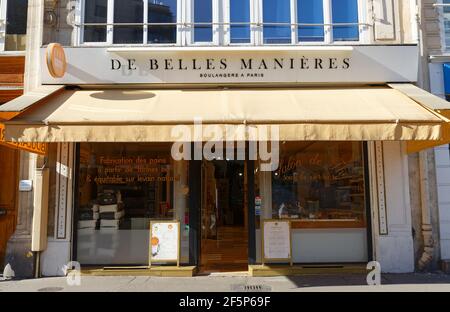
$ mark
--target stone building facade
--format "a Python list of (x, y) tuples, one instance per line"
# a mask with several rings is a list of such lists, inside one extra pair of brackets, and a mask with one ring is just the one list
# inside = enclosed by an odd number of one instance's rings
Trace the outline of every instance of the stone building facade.
[[(441, 259), (446, 259), (447, 238), (445, 210), (445, 171), (450, 164), (445, 157), (445, 146), (407, 155), (407, 142), (400, 140), (367, 140), (367, 203), (370, 207), (367, 213), (367, 228), (371, 228), (363, 243), (368, 252), (360, 259), (380, 261), (383, 272), (407, 272), (438, 269)], [(357, 42), (338, 42), (329, 37), (330, 29), (324, 32), (324, 42), (304, 45), (300, 42), (290, 45), (279, 45), (276, 52), (263, 52), (274, 58), (280, 57), (277, 53), (290, 53), (294, 47), (310, 49), (310, 55), (319, 54), (325, 49), (345, 51), (359, 51), (355, 55), (368, 46), (379, 52), (367, 52), (382, 64), (393, 64), (404, 51), (405, 55), (417, 47), (418, 57), (407, 64), (399, 64), (390, 74), (372, 64), (360, 70), (367, 71), (367, 84), (372, 83), (384, 86), (392, 82), (413, 83), (438, 95), (443, 94), (433, 91), (433, 77), (430, 55), (442, 55), (442, 19), (432, 1), (404, 0), (400, 1), (358, 0), (358, 28), (360, 36)], [(32, 154), (22, 153), (20, 179), (35, 179), (35, 170), (44, 164), (50, 171), (50, 182), (48, 186), (48, 219), (43, 223), (45, 228), (32, 233), (34, 202), (36, 196), (33, 192), (20, 193), (18, 202), (20, 226), (9, 243), (9, 259), (16, 271), (28, 277), (35, 264), (39, 265), (39, 274), (51, 276), (64, 274), (69, 262), (76, 259), (74, 250), (78, 249), (76, 232), (77, 188), (80, 141), (49, 142), (49, 153), (46, 158)], [(73, 1), (29, 0), (25, 84), (25, 92), (48, 88), (54, 88), (49, 97), (55, 92), (66, 92), (70, 90), (87, 89), (92, 85), (127, 88), (127, 78), (115, 76), (117, 81), (106, 81), (99, 68), (92, 67), (89, 73), (81, 64), (88, 51), (93, 51), (93, 55), (101, 55), (111, 48), (123, 49), (120, 53), (129, 53), (131, 60), (140, 48), (152, 50), (152, 45), (115, 45), (110, 42), (96, 45), (84, 42), (81, 38), (83, 23), (83, 1)], [(68, 58), (68, 72), (73, 76), (60, 80), (52, 80), (48, 76), (43, 58), (45, 47), (54, 41), (65, 47)], [(201, 49), (194, 44), (190, 44), (184, 30), (178, 34), (182, 37), (174, 47), (158, 47), (160, 53), (172, 53), (178, 49), (183, 53), (200, 53)], [(328, 81), (329, 77), (320, 77), (313, 85), (323, 89), (332, 83), (346, 87), (354, 87), (356, 78), (346, 77), (348, 84)], [(263, 26), (258, 26), (253, 41), (257, 49), (270, 51), (274, 47), (264, 43)], [(187, 84), (194, 89), (201, 87), (237, 87), (238, 82), (192, 83), (186, 78)], [(216, 54), (215, 48), (227, 56), (226, 35), (218, 35), (218, 41), (208, 47)], [(273, 88), (289, 87), (300, 88), (309, 85), (303, 81), (293, 80), (282, 83), (269, 82)], [(46, 241), (42, 248), (31, 250), (32, 235)], [(261, 252), (256, 242), (261, 234), (256, 230), (256, 234), (249, 234), (255, 246), (248, 254)], [(156, 87), (177, 88), (166, 75)], [(249, 46), (237, 45), (232, 48), (245, 55), (252, 52)], [(189, 252), (189, 263), (195, 266), (199, 251)], [(408, 68), (418, 69), (418, 75), (404, 78)], [(151, 84), (143, 86), (133, 80), (133, 87), (154, 88)], [(329, 8), (334, 1), (324, 1), (324, 7)], [(263, 199), (274, 196), (269, 186), (269, 196), (263, 195)], [(265, 184), (270, 177), (263, 177), (259, 181)], [(269, 207), (265, 210), (263, 202), (262, 211), (270, 215)], [(253, 81), (251, 85), (259, 87), (264, 85)], [(302, 234), (305, 229), (297, 229), (299, 238)], [(188, 234), (191, 243), (195, 241), (192, 234)], [(186, 27), (189, 23), (184, 20), (181, 27)], [(391, 52), (398, 45), (400, 52)], [(257, 256), (252, 259), (248, 261), (258, 262)], [(107, 25), (107, 34), (113, 26)], [(62, 191), (65, 195), (61, 201)], [(376, 162), (381, 158), (384, 162)]]

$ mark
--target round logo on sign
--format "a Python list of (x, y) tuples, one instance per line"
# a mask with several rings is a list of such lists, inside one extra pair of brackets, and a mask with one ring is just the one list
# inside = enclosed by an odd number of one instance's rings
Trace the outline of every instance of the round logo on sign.
[(50, 75), (55, 78), (62, 78), (66, 72), (67, 64), (65, 53), (63, 48), (60, 44), (56, 43), (52, 43), (48, 45), (46, 53), (47, 65)]

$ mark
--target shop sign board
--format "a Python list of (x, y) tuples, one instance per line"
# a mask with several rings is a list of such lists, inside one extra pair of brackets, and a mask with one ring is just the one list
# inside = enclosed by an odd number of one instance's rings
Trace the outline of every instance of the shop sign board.
[(271, 219), (273, 220), (264, 220), (262, 227), (262, 263), (271, 262), (289, 262), (292, 266), (292, 252), (291, 229), (291, 225), (289, 220)]
[(50, 75), (54, 78), (61, 78), (65, 75), (67, 67), (67, 62), (64, 49), (60, 44), (56, 43), (52, 43), (47, 46), (46, 53), (46, 58), (47, 68)]
[(48, 144), (46, 143), (34, 142), (9, 142), (5, 141), (5, 128), (4, 124), (0, 123), (0, 145), (2, 145), (6, 146), (10, 148), (18, 149), (27, 151), (28, 152), (35, 153), (41, 155), (46, 155), (48, 148)]
[[(168, 47), (164, 48), (136, 47), (68, 47), (63, 49), (69, 62), (64, 76), (55, 75), (44, 67), (41, 72), (43, 84), (159, 84), (223, 84), (264, 83), (281, 84), (358, 83), (417, 82), (418, 60), (417, 56), (418, 50), (417, 45), (384, 45), (356, 46), (313, 46), (267, 47), (199, 48)], [(42, 61), (46, 62), (47, 49), (42, 48)]]
[(150, 221), (150, 230), (149, 263), (150, 267), (154, 263), (171, 263), (175, 262), (179, 267), (180, 257), (180, 221), (169, 221), (164, 220), (160, 221)]
[(33, 186), (32, 180), (20, 180), (19, 183), (19, 191), (22, 192), (28, 192), (32, 191), (32, 184)]

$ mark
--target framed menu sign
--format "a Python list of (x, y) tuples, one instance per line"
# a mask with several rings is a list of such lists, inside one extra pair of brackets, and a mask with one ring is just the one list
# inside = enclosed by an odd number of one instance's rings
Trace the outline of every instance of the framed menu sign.
[(289, 220), (282, 220), (272, 219), (270, 220), (264, 220), (262, 227), (262, 263), (264, 264), (267, 262), (288, 262), (292, 266), (292, 256), (291, 233), (291, 225)]
[(179, 267), (180, 251), (180, 221), (151, 221), (150, 226), (149, 267), (154, 263), (162, 263), (175, 262)]

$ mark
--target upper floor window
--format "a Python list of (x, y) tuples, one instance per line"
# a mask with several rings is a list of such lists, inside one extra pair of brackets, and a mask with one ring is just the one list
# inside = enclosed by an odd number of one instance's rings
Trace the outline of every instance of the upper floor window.
[(298, 41), (300, 42), (315, 41), (319, 42), (324, 41), (324, 18), (323, 1), (311, 0), (303, 0), (297, 2), (297, 19), (299, 24), (298, 29)]
[(106, 28), (107, 18), (107, 10), (108, 0), (91, 0), (89, 1), (85, 1), (84, 20), (84, 42), (105, 42), (106, 40), (107, 26)]
[(251, 19), (251, 0), (230, 0), (230, 42), (236, 44), (246, 44), (251, 43), (251, 29), (250, 25)]
[(360, 6), (365, 0), (82, 0), (81, 32), (80, 43), (121, 44), (158, 44), (181, 45), (246, 45), (316, 43), (331, 43), (335, 41), (360, 41), (360, 35), (364, 28), (360, 16)]
[(268, 44), (273, 43), (291, 43), (291, 15), (290, 0), (263, 0), (263, 31), (264, 43)]
[(358, 1), (354, 0), (332, 0), (332, 13), (333, 35), (333, 39), (336, 41), (355, 41), (359, 40), (358, 13)]
[(213, 19), (213, 0), (192, 0), (193, 14), (193, 20), (194, 42), (212, 42), (213, 38), (213, 29), (212, 25)]
[(105, 42), (117, 44), (176, 43), (177, 39), (177, 0), (83, 0), (84, 8), (82, 42), (96, 42), (100, 43)]
[(143, 36), (143, 26), (135, 26), (144, 23), (144, 4), (142, 0), (115, 0), (114, 5), (114, 22), (118, 24), (114, 26), (113, 31), (113, 43), (119, 44), (124, 43), (142, 43), (144, 39)]
[(0, 51), (21, 51), (25, 50), (26, 42), (27, 14), (28, 0), (0, 0)]
[(444, 41), (446, 50), (450, 50), (450, 0), (442, 0), (443, 5), (442, 9), (443, 13), (444, 33)]

